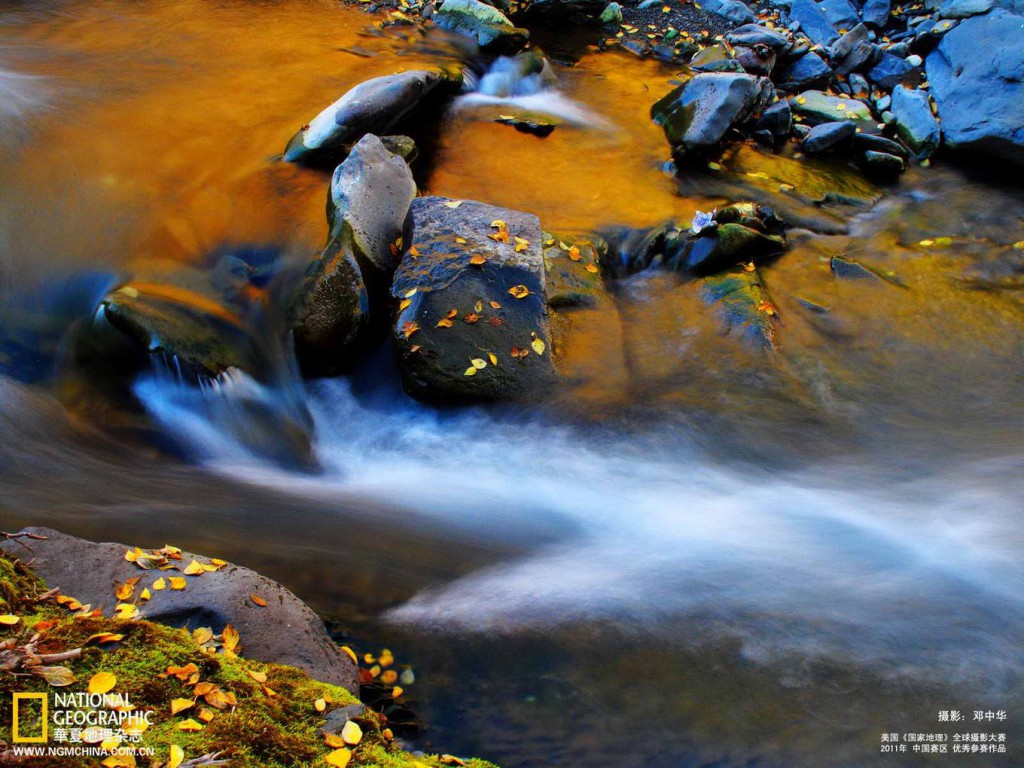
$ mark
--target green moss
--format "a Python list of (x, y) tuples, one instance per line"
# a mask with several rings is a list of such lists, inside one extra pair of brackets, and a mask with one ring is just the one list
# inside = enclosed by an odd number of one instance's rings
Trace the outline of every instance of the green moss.
[[(298, 669), (222, 654), (212, 656), (202, 649), (188, 632), (144, 621), (125, 621), (99, 617), (77, 617), (50, 602), (36, 602), (35, 598), (45, 592), (45, 584), (19, 564), (0, 556), (0, 596), (7, 611), (23, 617), (20, 625), (0, 628), (0, 640), (13, 637), (22, 646), (38, 630), (38, 653), (56, 653), (83, 647), (81, 656), (63, 663), (78, 679), (64, 691), (85, 691), (89, 680), (98, 672), (113, 673), (118, 680), (112, 692), (122, 694), (139, 710), (151, 710), (150, 727), (144, 732), (140, 746), (154, 748), (156, 761), (167, 761), (171, 744), (181, 746), (187, 758), (222, 751), (233, 768), (288, 768), (321, 764), (330, 750), (318, 730), (325, 716), (314, 707), (319, 698), (328, 702), (328, 709), (357, 703), (357, 699), (341, 687), (319, 682)], [(386, 736), (384, 718), (370, 711), (358, 719), (365, 736), (353, 750), (352, 767), (412, 768), (416, 765), (443, 766), (438, 757), (414, 757), (397, 749)], [(168, 667), (184, 667), (190, 663), (199, 668), (199, 678), (234, 696), (237, 703), (220, 711), (199, 698), (194, 707), (172, 716), (169, 705), (173, 699), (195, 699), (194, 686), (167, 673)], [(0, 707), (7, 707), (14, 692), (39, 692), (51, 690), (43, 677), (0, 672)], [(204, 705), (215, 715), (200, 731), (183, 731), (178, 726), (188, 719), (196, 719)], [(37, 763), (42, 768), (95, 764), (95, 760), (62, 758)], [(106, 632), (124, 635), (121, 641), (100, 646), (85, 643), (93, 635)], [(0, 712), (0, 739), (10, 742), (10, 716)], [(468, 761), (475, 768), (494, 768), (483, 761)], [(265, 685), (258, 682), (250, 673), (267, 676)]]

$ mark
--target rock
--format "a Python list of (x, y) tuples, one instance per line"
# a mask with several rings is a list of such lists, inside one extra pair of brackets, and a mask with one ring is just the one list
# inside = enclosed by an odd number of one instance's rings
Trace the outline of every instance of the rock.
[(749, 271), (743, 268), (737, 268), (722, 274), (702, 279), (699, 285), (699, 294), (704, 301), (713, 308), (720, 321), (730, 334), (736, 334), (750, 344), (770, 350), (778, 349), (778, 315), (759, 270)]
[(772, 48), (759, 44), (753, 47), (741, 46), (734, 47), (734, 57), (743, 70), (750, 74), (764, 76), (769, 76), (776, 63), (776, 54)]
[(789, 10), (790, 19), (799, 23), (799, 30), (815, 44), (826, 47), (830, 45), (839, 38), (839, 34), (830, 22), (819, 4), (813, 0), (793, 0)]
[(551, 18), (562, 17), (571, 18), (575, 16), (590, 17), (595, 17), (602, 13), (606, 0), (533, 0), (526, 11), (530, 14), (546, 16)]
[(894, 273), (881, 271), (875, 268), (869, 267), (857, 261), (839, 256), (833, 256), (830, 260), (830, 269), (837, 278), (847, 280), (866, 280), (887, 283), (903, 287), (903, 285)]
[[(553, 375), (540, 225), (535, 216), (471, 201), (456, 202), (438, 196), (414, 200), (405, 238), (409, 246), (395, 275), (391, 293), (398, 307), (392, 335), (407, 392), (416, 398), (434, 401), (462, 402), (504, 400), (544, 388)], [(490, 237), (506, 231), (491, 222), (505, 222), (510, 242), (499, 242)]]
[(530, 134), (542, 138), (549, 136), (555, 129), (556, 123), (543, 117), (523, 115), (518, 115), (514, 116), (499, 116), (495, 122), (511, 126), (520, 132)]
[(809, 154), (822, 154), (847, 145), (856, 133), (856, 126), (852, 121), (844, 120), (836, 122), (826, 123), (815, 126), (802, 141), (802, 149)]
[(831, 77), (832, 71), (828, 64), (816, 52), (809, 52), (795, 60), (779, 73), (776, 79), (781, 89), (792, 92), (824, 86)]
[(773, 104), (764, 110), (754, 125), (754, 131), (767, 131), (775, 141), (784, 141), (788, 136), (792, 128), (792, 111), (788, 100), (783, 99)]
[(776, 54), (780, 54), (787, 50), (791, 44), (789, 38), (776, 30), (756, 24), (746, 24), (727, 33), (725, 39), (731, 45), (752, 47), (758, 45), (764, 45), (774, 50)]
[(897, 133), (910, 149), (920, 156), (926, 157), (938, 148), (941, 136), (940, 127), (931, 110), (927, 92), (920, 90), (908, 89), (903, 86), (897, 86), (892, 95), (892, 107)]
[(859, 24), (834, 43), (831, 50), (835, 67), (836, 74), (844, 77), (853, 72), (870, 67), (876, 62), (880, 54), (880, 50), (870, 40), (871, 34), (865, 25)]
[(634, 229), (619, 227), (604, 231), (600, 233), (608, 245), (608, 254), (604, 263), (612, 278), (620, 278), (647, 269), (664, 255), (666, 236), (676, 228), (672, 224), (666, 223), (655, 227)]
[(859, 22), (859, 14), (853, 4), (848, 0), (822, 0), (820, 6), (829, 23), (838, 30), (852, 30)]
[(869, 26), (880, 29), (886, 26), (889, 20), (891, 9), (891, 0), (866, 0), (861, 10), (861, 18), (863, 22)]
[(896, 177), (906, 169), (906, 162), (897, 154), (882, 152), (874, 150), (866, 150), (863, 155), (861, 163), (863, 169), (868, 173), (880, 179), (891, 179)]
[(398, 252), (394, 244), (401, 235), (408, 210), (416, 194), (416, 186), (406, 161), (387, 150), (377, 136), (365, 135), (353, 148), (347, 159), (337, 168), (332, 179), (328, 209), (330, 232), (327, 247), (308, 266), (305, 274), (293, 293), (290, 308), (291, 323), (297, 355), (304, 373), (309, 376), (337, 375), (351, 366), (354, 352), (361, 344), (374, 322), (384, 320), (384, 295), (398, 260)]
[(499, 10), (476, 0), (444, 0), (432, 17), (435, 24), (441, 28), (473, 39), (482, 50), (499, 54), (513, 54), (523, 49), (529, 40), (529, 31), (518, 28)]
[(1024, 16), (1016, 16), (996, 8), (988, 14), (967, 19), (944, 37), (935, 50), (927, 56), (926, 68), (941, 119), (945, 144), (951, 148), (971, 151), (1024, 165), (1024, 21)]
[(873, 122), (869, 107), (861, 101), (850, 98), (842, 98), (831, 96), (820, 91), (811, 90), (802, 92), (796, 99), (790, 99), (791, 105), (796, 113), (803, 116), (810, 125), (836, 121), (838, 119)]
[(174, 284), (134, 281), (123, 285), (105, 295), (96, 311), (94, 322), (102, 329), (106, 324), (120, 332), (140, 354), (161, 357), (182, 376), (194, 382), (211, 380), (232, 369), (241, 370), (258, 379), (265, 374), (266, 363), (252, 330), (240, 315), (213, 296), (211, 292)]
[(651, 116), (664, 130), (671, 146), (689, 151), (700, 151), (717, 145), (733, 125), (741, 123), (762, 109), (771, 98), (774, 90), (767, 79), (739, 73), (700, 73), (656, 102), (651, 111)]
[(391, 153), (400, 157), (410, 165), (415, 161), (418, 156), (418, 149), (413, 139), (407, 136), (401, 135), (392, 135), (390, 136), (381, 136), (380, 139), (385, 148)]
[(551, 308), (560, 309), (571, 307), (595, 307), (608, 295), (600, 269), (602, 260), (599, 246), (589, 239), (545, 234), (543, 254), (546, 278), (547, 303)]
[(613, 26), (617, 29), (623, 20), (622, 7), (616, 2), (612, 2), (606, 6), (599, 17), (599, 21), (603, 24)]
[(677, 271), (687, 271), (697, 275), (710, 275), (743, 263), (749, 263), (782, 253), (786, 242), (779, 236), (766, 235), (752, 228), (736, 223), (727, 223), (705, 229), (697, 236), (685, 235), (666, 242), (666, 266)]
[(865, 150), (871, 150), (891, 154), (905, 159), (908, 155), (907, 151), (901, 144), (888, 138), (875, 134), (871, 134), (862, 132), (854, 133), (853, 140), (854, 149)]
[(701, 72), (743, 72), (743, 66), (734, 58), (731, 50), (721, 43), (701, 49), (689, 62), (689, 68)]
[[(322, 620), (289, 590), (253, 571), (231, 564), (219, 570), (186, 577), (187, 589), (152, 591), (152, 599), (139, 605), (140, 618), (170, 626), (188, 628), (209, 627), (218, 635), (229, 622), (240, 633), (241, 655), (258, 661), (296, 666), (320, 681), (340, 685), (355, 693), (358, 689), (356, 665), (329, 639)], [(33, 560), (31, 568), (53, 588), (60, 588), (62, 592), (111, 615), (117, 601), (114, 596), (114, 587), (130, 578), (142, 577), (136, 589), (140, 591), (168, 573), (157, 569), (145, 571), (123, 558), (128, 547), (122, 544), (91, 542), (44, 528), (28, 528), (24, 530), (49, 538), (30, 541), (31, 555), (13, 541), (0, 543), (0, 549), (10, 556)], [(168, 561), (184, 568), (197, 556), (183, 551), (181, 561)], [(256, 605), (249, 596), (255, 594), (267, 602), (266, 608)]]
[(990, 11), (995, 5), (994, 0), (943, 0), (939, 9), (939, 16), (942, 18), (961, 19), (986, 13)]
[(707, 0), (702, 6), (703, 10), (723, 17), (733, 25), (739, 26), (756, 20), (756, 16), (747, 5), (739, 0)]
[(420, 110), (435, 106), (458, 90), (462, 82), (461, 73), (444, 70), (411, 70), (365, 81), (350, 90), (336, 102), (322, 112), (293, 136), (284, 153), (284, 160), (310, 165), (333, 164), (344, 158), (349, 147), (367, 133), (384, 134)]
[(919, 74), (919, 70), (905, 59), (883, 52), (878, 61), (867, 73), (868, 79), (877, 86), (885, 90), (890, 91), (900, 84), (912, 83), (915, 78), (915, 73)]

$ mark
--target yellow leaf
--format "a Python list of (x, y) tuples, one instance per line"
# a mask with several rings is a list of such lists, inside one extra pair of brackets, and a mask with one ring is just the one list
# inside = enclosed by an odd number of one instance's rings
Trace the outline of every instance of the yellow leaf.
[(507, 223), (503, 220), (497, 219), (492, 221), (490, 225), (492, 228), (503, 229), (507, 229)]
[(417, 293), (418, 289), (414, 287), (405, 292), (404, 297), (405, 298), (411, 298)]
[(139, 597), (140, 601), (149, 601), (152, 597), (151, 593), (148, 588), (144, 588)]
[(494, 301), (490, 301), (489, 304), (492, 309), (501, 309), (502, 307), (499, 302)]
[(478, 369), (476, 367), (470, 366), (472, 367), (467, 368), (465, 372), (464, 371), (464, 376), (471, 376), (476, 375)]
[(169, 760), (167, 768), (179, 768), (184, 758), (184, 751), (179, 745), (171, 745), (170, 749)]
[(488, 356), (490, 361), (492, 365), (496, 365), (498, 364), (498, 360), (497, 356), (493, 353), (488, 353)]
[(404, 689), (400, 686), (395, 686), (392, 690), (392, 698), (396, 699), (400, 697), (404, 693)]
[(405, 299), (400, 302), (399, 309), (401, 311), (403, 311), (412, 304), (410, 299)]
[(195, 628), (193, 632), (193, 638), (198, 645), (203, 645), (210, 641), (213, 637), (213, 632), (211, 628), (205, 627)]
[(323, 712), (326, 710), (327, 704), (326, 700), (322, 698), (319, 698), (314, 701), (314, 707), (317, 712)]
[(104, 694), (113, 689), (116, 684), (117, 679), (114, 674), (107, 672), (98, 672), (89, 681), (87, 689), (90, 694)]
[(202, 707), (199, 711), (197, 717), (206, 724), (213, 720), (215, 713), (210, 709), (206, 707)]
[(200, 563), (194, 559), (189, 564), (182, 572), (186, 575), (198, 575), (206, 572), (206, 568)]
[(474, 254), (470, 259), (470, 264), (477, 266), (483, 265), (487, 261), (485, 257), (479, 254)]
[(194, 692), (197, 696), (203, 696), (216, 689), (216, 685), (210, 682), (203, 682), (195, 685)]
[(222, 632), (222, 639), (225, 650), (233, 651), (237, 648), (240, 638), (238, 631), (230, 624), (227, 624)]
[(514, 237), (515, 244), (514, 251), (516, 252), (520, 252), (524, 251), (529, 248), (530, 242), (523, 238), (518, 237)]
[(129, 599), (134, 592), (135, 587), (134, 583), (127, 582), (115, 586), (114, 594), (117, 600), (122, 602)]
[(22, 620), (18, 616), (11, 614), (0, 615), (0, 625), (5, 625), (12, 626), (19, 623)]
[(152, 589), (159, 591), (165, 590), (167, 585), (164, 578), (158, 578), (152, 585)]
[(440, 758), (440, 763), (447, 765), (456, 765), (463, 766), (467, 765), (466, 761), (462, 759), (452, 755), (448, 754), (443, 754)]
[(262, 689), (265, 695), (269, 697), (274, 697), (278, 695), (275, 691), (268, 686), (264, 685)]
[(381, 682), (387, 685), (392, 685), (397, 681), (398, 677), (398, 673), (394, 669), (390, 670), (387, 670), (382, 673), (380, 677)]
[(169, 582), (172, 590), (176, 590), (180, 591), (185, 589), (187, 584), (187, 579), (184, 577), (169, 577)]
[(193, 732), (202, 730), (203, 725), (194, 719), (189, 718), (181, 722), (177, 725), (178, 730)]
[(460, 237), (456, 237), (454, 241), (458, 244), (467, 244), (468, 241), (464, 238)]
[(443, 204), (450, 209), (456, 209), (461, 206), (463, 201), (450, 201)]
[(345, 746), (345, 740), (340, 736), (333, 733), (327, 733), (325, 736), (325, 744), (330, 747), (335, 748), (340, 748)]
[(350, 647), (346, 646), (341, 646), (341, 650), (349, 656), (353, 663), (358, 664), (358, 660), (356, 655), (354, 651)]
[[(345, 748), (335, 749), (324, 758), (326, 763), (337, 768), (346, 768), (350, 762), (352, 753), (349, 749)], [(445, 204), (451, 207), (456, 207), (449, 204)]]
[(592, 264), (585, 265), (585, 270), (592, 273), (598, 273), (599, 269), (596, 265)]
[(267, 676), (265, 672), (249, 670), (247, 670), (247, 674), (254, 680), (259, 683), (265, 683), (267, 680)]
[(525, 285), (516, 285), (509, 289), (507, 292), (515, 298), (520, 299), (524, 298), (531, 293)]
[(233, 695), (225, 692), (219, 688), (215, 687), (203, 696), (206, 703), (218, 709), (225, 709), (234, 704)]
[(934, 245), (934, 241), (930, 239), (925, 239), (927, 240), (921, 240), (919, 243), (920, 246), (925, 247), (929, 247), (933, 245)]
[(353, 746), (357, 745), (361, 740), (363, 735), (362, 730), (356, 722), (349, 720), (344, 724), (341, 735), (346, 744)]
[(535, 338), (531, 341), (531, 346), (535, 352), (539, 355), (543, 355), (546, 348), (545, 342), (535, 335)]
[[(474, 368), (483, 370), (482, 369), (486, 368), (487, 362), (480, 358), (471, 359), (471, 364)], [(393, 656), (391, 660), (393, 663)], [(382, 660), (382, 666), (384, 665)]]
[(136, 618), (138, 615), (138, 610), (136, 606), (128, 603), (119, 603), (115, 609), (115, 617), (122, 620), (130, 620)]
[(85, 644), (88, 644), (92, 642), (100, 643), (117, 642), (123, 639), (125, 635), (106, 632), (104, 632), (91, 635), (86, 639)]
[(171, 714), (175, 715), (185, 710), (193, 707), (195, 703), (192, 699), (176, 698), (170, 702)]
[(254, 594), (250, 594), (249, 596), (253, 603), (259, 606), (263, 607), (267, 607), (267, 602), (261, 597)]
[[(112, 755), (104, 759), (101, 764), (105, 768), (135, 768), (137, 764), (133, 754), (124, 754)], [(116, 744), (112, 748), (117, 746)]]
[(709, 162), (707, 165), (708, 168), (713, 171), (721, 171), (722, 167), (719, 163), (715, 162)]

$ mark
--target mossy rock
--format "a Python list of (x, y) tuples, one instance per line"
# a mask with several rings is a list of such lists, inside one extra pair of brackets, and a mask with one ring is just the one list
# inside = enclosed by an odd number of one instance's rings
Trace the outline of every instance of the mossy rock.
[(716, 313), (728, 333), (738, 335), (754, 346), (772, 350), (778, 350), (778, 314), (769, 294), (760, 270), (740, 267), (701, 280), (699, 292), (701, 297)]

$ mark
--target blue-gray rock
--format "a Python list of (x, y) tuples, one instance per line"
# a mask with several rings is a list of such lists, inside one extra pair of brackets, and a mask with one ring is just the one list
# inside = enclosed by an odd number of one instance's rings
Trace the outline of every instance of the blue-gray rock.
[(831, 68), (816, 52), (808, 52), (794, 61), (777, 74), (776, 81), (781, 89), (789, 91), (801, 91), (824, 86), (828, 81), (831, 75)]
[(789, 47), (791, 42), (787, 36), (775, 30), (756, 24), (746, 24), (727, 33), (725, 38), (728, 43), (735, 46), (747, 46), (766, 45), (777, 53), (781, 53)]
[(931, 110), (927, 92), (921, 90), (909, 89), (901, 85), (895, 88), (892, 95), (892, 107), (897, 133), (910, 149), (922, 157), (926, 157), (938, 148), (941, 136), (940, 126)]
[(828, 46), (839, 38), (839, 34), (829, 21), (821, 7), (813, 0), (793, 0), (789, 12), (791, 20), (798, 22), (800, 31), (816, 44), (823, 46)]
[(809, 154), (822, 154), (841, 147), (849, 143), (856, 132), (856, 127), (853, 121), (840, 121), (822, 124), (814, 127), (803, 140), (801, 145), (804, 151)]
[(906, 167), (905, 161), (897, 155), (873, 150), (866, 150), (861, 161), (861, 166), (867, 174), (875, 176), (882, 180), (894, 178), (904, 171)]
[(766, 78), (736, 73), (715, 73), (700, 73), (675, 89), (653, 105), (650, 115), (663, 129), (670, 144), (674, 147), (690, 150), (708, 149), (718, 144), (731, 126), (742, 122), (761, 110), (775, 94), (772, 85)]
[(743, 67), (733, 56), (732, 51), (723, 44), (716, 44), (702, 49), (689, 61), (689, 67), (694, 70), (702, 72), (744, 72)]
[(306, 164), (335, 164), (343, 159), (349, 147), (368, 133), (384, 134), (422, 107), (437, 103), (437, 99), (447, 98), (462, 86), (462, 72), (438, 70), (413, 70), (370, 79), (349, 90), (336, 102), (324, 110), (292, 137), (284, 153), (284, 161)]
[(891, 0), (866, 0), (862, 8), (861, 17), (863, 22), (868, 25), (877, 28), (883, 28), (888, 22), (891, 10)]
[(942, 18), (953, 19), (961, 19), (986, 13), (991, 10), (995, 5), (994, 0), (943, 0), (939, 9), (939, 16)]
[(796, 113), (804, 117), (808, 124), (815, 125), (843, 119), (849, 120), (873, 122), (871, 112), (868, 106), (858, 99), (836, 97), (817, 90), (810, 90), (801, 93), (797, 98), (791, 100), (792, 107)]
[(830, 24), (838, 30), (850, 30), (859, 23), (859, 16), (857, 11), (853, 4), (848, 0), (823, 0), (820, 5), (824, 13)]
[(776, 141), (784, 139), (789, 135), (792, 127), (792, 111), (788, 100), (783, 99), (765, 109), (754, 125), (755, 131), (767, 131)]
[(747, 5), (739, 0), (707, 0), (702, 6), (703, 10), (719, 15), (726, 19), (731, 23), (738, 26), (752, 22), (756, 20), (756, 16)]
[(862, 132), (854, 133), (853, 140), (853, 145), (855, 149), (870, 151), (882, 152), (904, 158), (908, 155), (907, 150), (900, 144), (893, 140), (877, 134), (873, 134)]
[(869, 80), (877, 86), (887, 91), (894, 89), (898, 85), (913, 80), (917, 68), (905, 59), (883, 51), (879, 60), (867, 73)]
[[(518, 28), (498, 9), (475, 0), (444, 0), (443, 4), (435, 10), (432, 19), (436, 25), (449, 31), (469, 37), (477, 43), (481, 49), (489, 52), (506, 54), (515, 53), (524, 48), (530, 38), (527, 30)], [(598, 6), (597, 13), (602, 9)]]
[(1024, 165), (1024, 18), (996, 8), (988, 14), (967, 19), (944, 37), (936, 49), (927, 57), (926, 68), (942, 121), (946, 144), (951, 147), (981, 152)]

